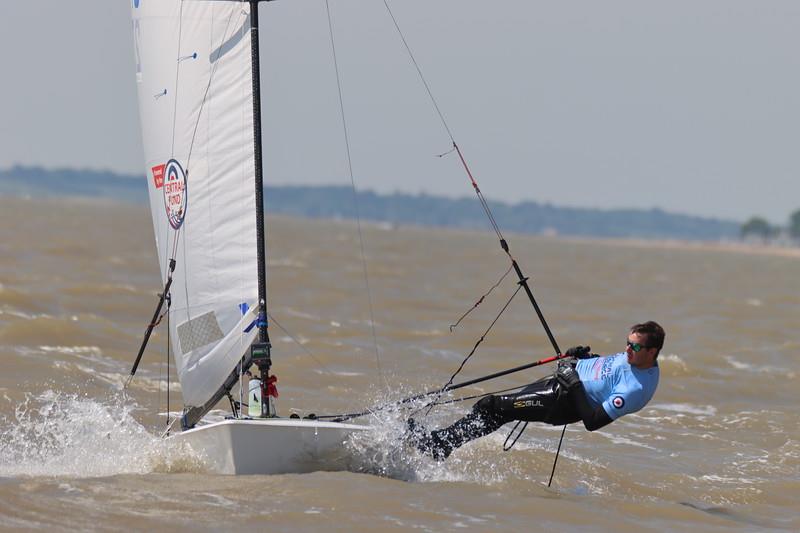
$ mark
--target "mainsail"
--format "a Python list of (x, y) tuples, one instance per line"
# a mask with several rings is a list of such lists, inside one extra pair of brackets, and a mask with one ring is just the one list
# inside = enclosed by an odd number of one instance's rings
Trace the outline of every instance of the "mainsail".
[(220, 0), (133, 0), (132, 6), (138, 92), (151, 212), (161, 270), (166, 282), (171, 259), (175, 259), (169, 316), (170, 337), (185, 406), (201, 407), (214, 397), (259, 333), (254, 326), (258, 307), (254, 158), (253, 102), (249, 3)]

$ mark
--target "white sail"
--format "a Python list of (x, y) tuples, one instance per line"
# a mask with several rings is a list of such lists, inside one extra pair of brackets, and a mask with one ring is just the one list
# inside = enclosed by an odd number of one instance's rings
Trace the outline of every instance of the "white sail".
[(132, 7), (138, 93), (152, 217), (162, 274), (166, 282), (170, 258), (176, 261), (171, 291), (170, 336), (184, 401), (187, 406), (202, 406), (218, 390), (253, 341), (259, 328), (252, 327), (257, 300), (257, 268), (250, 23), (250, 4), (239, 1), (211, 0), (133, 0)]

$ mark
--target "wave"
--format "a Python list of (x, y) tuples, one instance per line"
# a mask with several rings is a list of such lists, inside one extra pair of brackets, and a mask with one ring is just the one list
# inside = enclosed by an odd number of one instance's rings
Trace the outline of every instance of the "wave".
[(0, 330), (0, 343), (12, 345), (29, 346), (33, 344), (41, 344), (44, 340), (48, 345), (71, 346), (78, 346), (86, 344), (86, 340), (89, 336), (81, 318), (77, 315), (62, 317), (55, 317), (43, 315), (23, 320), (16, 320), (8, 324)]

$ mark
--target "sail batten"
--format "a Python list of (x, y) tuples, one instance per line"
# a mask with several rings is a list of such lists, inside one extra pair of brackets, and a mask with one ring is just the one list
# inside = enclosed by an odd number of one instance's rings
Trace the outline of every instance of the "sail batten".
[(235, 0), (160, 0), (134, 2), (132, 8), (138, 94), (152, 220), (162, 273), (166, 271), (170, 259), (176, 259), (169, 314), (170, 338), (186, 407), (204, 406), (216, 395), (257, 336), (258, 328), (253, 328), (258, 300), (254, 172), (255, 166), (250, 20), (250, 4)]

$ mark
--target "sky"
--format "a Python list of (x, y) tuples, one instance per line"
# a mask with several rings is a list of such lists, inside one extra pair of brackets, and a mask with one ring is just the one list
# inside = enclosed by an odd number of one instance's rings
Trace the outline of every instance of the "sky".
[[(487, 198), (514, 203), (529, 200), (562, 206), (651, 209), (742, 221), (756, 214), (781, 225), (800, 207), (800, 4), (795, 0), (572, 1), (389, 0), (389, 4), (454, 137)], [(5, 53), (0, 91), (0, 168), (22, 165), (100, 169), (145, 175), (137, 105), (129, 0), (29, 1), (0, 1), (0, 48)], [(436, 158), (452, 145), (381, 0), (329, 0), (355, 181), (359, 189), (466, 197), (473, 191), (454, 154)], [(325, 0), (280, 0), (261, 5), (261, 28), (265, 179), (268, 184), (350, 184)]]

